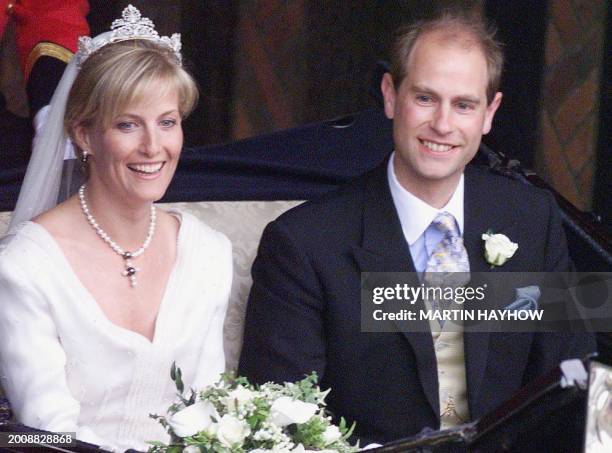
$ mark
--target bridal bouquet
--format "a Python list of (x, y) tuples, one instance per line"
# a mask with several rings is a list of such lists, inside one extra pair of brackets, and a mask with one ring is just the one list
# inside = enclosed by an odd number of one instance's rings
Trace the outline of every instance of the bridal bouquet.
[(163, 453), (248, 453), (304, 453), (327, 452), (349, 453), (359, 451), (358, 446), (352, 446), (346, 441), (353, 431), (354, 425), (348, 428), (343, 418), (337, 426), (333, 425), (325, 410), (325, 398), (330, 390), (322, 392), (316, 384), (317, 378), (315, 373), (296, 383), (275, 384), (270, 382), (259, 386), (249, 384), (246, 378), (236, 378), (226, 375), (218, 382), (199, 391), (191, 390), (189, 397), (185, 397), (180, 369), (173, 365), (171, 375), (176, 385), (180, 401), (172, 405), (165, 416), (153, 415), (165, 428), (170, 435), (170, 443), (152, 442), (149, 452)]

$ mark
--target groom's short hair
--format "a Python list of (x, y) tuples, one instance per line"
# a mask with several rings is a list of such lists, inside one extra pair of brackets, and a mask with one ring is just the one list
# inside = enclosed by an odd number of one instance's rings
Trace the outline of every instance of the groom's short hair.
[(421, 20), (399, 28), (391, 52), (391, 73), (395, 87), (398, 89), (406, 74), (408, 60), (416, 42), (420, 36), (433, 32), (444, 32), (448, 39), (461, 41), (468, 45), (477, 45), (482, 51), (487, 63), (488, 82), (486, 91), (488, 104), (492, 101), (499, 89), (503, 64), (503, 54), (500, 43), (495, 39), (496, 29), (492, 24), (486, 22), (480, 13), (473, 10), (445, 9), (435, 17), (425, 20)]

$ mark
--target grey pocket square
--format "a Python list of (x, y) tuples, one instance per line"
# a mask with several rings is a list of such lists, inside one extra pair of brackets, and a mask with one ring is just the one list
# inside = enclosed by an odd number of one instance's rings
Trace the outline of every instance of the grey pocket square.
[(515, 301), (506, 306), (504, 309), (508, 311), (532, 311), (538, 309), (538, 303), (541, 293), (540, 286), (534, 285), (519, 288), (515, 288)]

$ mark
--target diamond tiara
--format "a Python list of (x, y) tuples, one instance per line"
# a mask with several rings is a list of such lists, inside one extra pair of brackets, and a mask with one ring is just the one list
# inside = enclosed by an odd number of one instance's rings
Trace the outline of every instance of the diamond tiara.
[(148, 18), (142, 16), (139, 10), (130, 4), (123, 10), (121, 19), (114, 20), (111, 26), (110, 38), (108, 32), (93, 38), (84, 35), (78, 38), (78, 50), (75, 56), (77, 66), (80, 68), (85, 60), (92, 54), (108, 44), (123, 41), (135, 39), (144, 39), (153, 41), (167, 47), (172, 50), (176, 58), (178, 64), (181, 64), (181, 35), (175, 32), (171, 37), (165, 36), (160, 37), (158, 32), (155, 30), (153, 22)]

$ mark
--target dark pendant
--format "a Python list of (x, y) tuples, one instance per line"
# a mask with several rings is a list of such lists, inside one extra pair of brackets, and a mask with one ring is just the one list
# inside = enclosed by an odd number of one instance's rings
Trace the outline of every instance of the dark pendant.
[(135, 274), (136, 273), (136, 269), (135, 268), (130, 266), (131, 267), (127, 267), (126, 270), (127, 276), (131, 276)]

